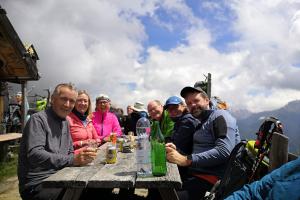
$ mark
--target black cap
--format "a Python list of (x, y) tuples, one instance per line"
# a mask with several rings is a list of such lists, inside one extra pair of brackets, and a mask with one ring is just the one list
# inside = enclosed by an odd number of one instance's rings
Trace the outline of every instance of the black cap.
[(184, 98), (186, 97), (188, 93), (199, 92), (197, 93), (202, 93), (206, 96), (208, 97), (208, 95), (206, 93), (201, 87), (198, 86), (194, 87), (188, 86), (186, 87), (185, 87), (181, 90), (180, 95)]

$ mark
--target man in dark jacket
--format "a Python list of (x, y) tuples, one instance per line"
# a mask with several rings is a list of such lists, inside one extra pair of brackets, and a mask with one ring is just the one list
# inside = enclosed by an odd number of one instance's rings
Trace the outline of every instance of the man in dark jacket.
[(184, 98), (188, 108), (192, 115), (200, 121), (200, 125), (197, 126), (193, 139), (193, 153), (189, 155), (184, 155), (177, 151), (175, 145), (171, 143), (166, 144), (167, 157), (168, 161), (184, 167), (188, 167), (189, 171), (192, 175), (189, 179), (183, 182), (183, 191), (178, 193), (182, 199), (200, 199), (204, 196), (205, 192), (210, 190), (213, 185), (219, 178), (223, 176), (230, 154), (235, 145), (240, 142), (240, 137), (236, 123), (236, 121), (227, 110), (209, 110), (209, 99), (206, 93), (199, 87), (184, 87), (181, 92), (181, 96)]

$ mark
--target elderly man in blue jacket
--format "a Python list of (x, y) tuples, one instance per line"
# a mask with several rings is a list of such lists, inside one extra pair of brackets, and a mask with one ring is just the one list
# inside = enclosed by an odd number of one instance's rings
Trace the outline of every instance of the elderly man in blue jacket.
[(171, 143), (166, 144), (167, 158), (169, 162), (175, 163), (180, 166), (187, 166), (191, 175), (188, 179), (184, 181), (182, 191), (178, 191), (179, 199), (201, 199), (204, 195), (206, 191), (209, 191), (216, 181), (221, 178), (224, 172), (231, 152), (235, 145), (240, 142), (240, 137), (235, 119), (227, 110), (211, 110), (209, 107), (209, 100), (208, 96), (201, 88), (196, 86), (197, 87), (186, 87), (181, 90), (181, 95), (184, 99), (191, 114), (200, 121), (200, 124), (198, 125), (194, 134), (193, 143), (193, 153), (189, 155), (183, 155), (176, 150), (176, 146)]

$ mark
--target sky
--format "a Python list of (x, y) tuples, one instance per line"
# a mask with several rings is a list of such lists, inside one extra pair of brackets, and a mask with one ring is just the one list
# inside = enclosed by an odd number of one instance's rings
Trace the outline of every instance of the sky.
[(35, 90), (52, 89), (59, 83), (66, 82), (72, 82), (80, 89), (88, 90), (93, 101), (100, 92), (109, 95), (113, 105), (124, 108), (138, 101), (142, 102), (146, 105), (150, 100), (157, 99), (164, 103), (168, 97), (175, 95), (179, 96), (182, 88), (186, 86), (191, 86), (197, 81), (204, 80), (208, 73), (212, 73), (212, 95), (220, 97), (228, 103), (232, 109), (247, 109), (253, 112), (265, 111), (279, 108), (291, 101), (300, 99), (300, 0), (135, 0), (62, 0), (58, 1), (52, 0), (45, 1), (35, 0), (28, 1), (18, 0), (0, 0), (0, 4), (6, 11), (9, 18), (20, 38), (23, 42), (33, 44), (39, 56), (38, 69), (41, 76), (39, 81), (29, 82), (29, 87), (35, 86)]

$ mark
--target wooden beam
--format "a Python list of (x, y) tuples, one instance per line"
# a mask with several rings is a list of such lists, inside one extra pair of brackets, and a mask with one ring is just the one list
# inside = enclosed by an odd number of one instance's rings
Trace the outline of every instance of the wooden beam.
[(273, 133), (270, 151), (270, 160), (269, 171), (271, 171), (278, 168), (282, 165), (288, 162), (288, 137), (282, 134), (277, 133)]

